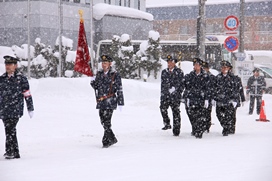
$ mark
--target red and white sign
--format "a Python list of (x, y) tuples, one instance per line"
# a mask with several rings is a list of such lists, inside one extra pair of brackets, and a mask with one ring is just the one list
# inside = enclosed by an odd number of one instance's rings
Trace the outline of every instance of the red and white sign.
[(239, 45), (239, 41), (238, 38), (237, 38), (233, 36), (230, 36), (226, 38), (224, 43), (224, 47), (230, 52), (232, 52), (238, 49)]
[(224, 24), (225, 28), (231, 31), (235, 30), (237, 29), (239, 25), (239, 21), (237, 17), (232, 15), (229, 16), (225, 19)]

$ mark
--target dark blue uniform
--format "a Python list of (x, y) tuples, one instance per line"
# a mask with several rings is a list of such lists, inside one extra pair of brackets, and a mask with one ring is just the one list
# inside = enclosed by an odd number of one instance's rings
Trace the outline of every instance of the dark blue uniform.
[(163, 122), (166, 127), (164, 128), (171, 128), (170, 123), (170, 119), (168, 115), (168, 110), (169, 106), (171, 107), (173, 115), (173, 134), (177, 137), (180, 133), (181, 124), (180, 111), (180, 105), (182, 96), (182, 92), (184, 88), (184, 75), (183, 71), (175, 66), (172, 71), (172, 72), (167, 68), (162, 71), (161, 78), (161, 89), (160, 104), (160, 108), (161, 114), (163, 118)]
[(212, 105), (212, 101), (214, 100), (214, 96), (215, 80), (215, 76), (209, 71), (210, 72), (207, 72), (208, 77), (209, 75), (209, 86), (208, 84), (210, 97), (209, 101), (209, 105), (207, 109), (204, 109), (206, 116), (206, 129), (208, 133), (210, 132), (210, 128), (212, 123), (211, 119)]
[(210, 79), (207, 73), (202, 69), (201, 68), (201, 72), (197, 75), (195, 70), (190, 72), (190, 73), (185, 75), (185, 89), (184, 94), (186, 110), (188, 116), (192, 126), (192, 135), (196, 136), (196, 138), (202, 138), (202, 135), (205, 130), (207, 130), (207, 125), (206, 121), (207, 121), (205, 113), (206, 113), (204, 109), (207, 109), (203, 106), (205, 105), (205, 101), (209, 100), (211, 95), (210, 94), (209, 83)]
[(231, 124), (231, 127), (229, 131), (230, 134), (235, 134), (236, 126), (236, 114), (237, 108), (241, 106), (241, 103), (242, 105), (244, 101), (245, 103), (245, 98), (244, 91), (241, 78), (239, 76), (235, 75), (234, 76), (234, 80), (236, 85), (236, 89), (235, 91), (237, 94), (237, 105), (234, 111), (234, 115), (233, 120)]
[(239, 96), (237, 90), (235, 76), (229, 72), (225, 75), (221, 73), (216, 76), (215, 85), (215, 94), (214, 98), (216, 102), (216, 114), (218, 119), (220, 123), (223, 128), (222, 135), (227, 136), (230, 132), (233, 123), (236, 106), (234, 108), (233, 103), (238, 103)]
[(104, 135), (102, 141), (104, 147), (107, 147), (117, 142), (117, 140), (111, 128), (111, 119), (113, 112), (113, 110), (117, 108), (117, 105), (122, 106), (124, 105), (124, 101), (122, 85), (121, 78), (118, 72), (114, 71), (111, 67), (108, 72), (105, 74), (103, 70), (98, 72), (95, 80), (91, 82), (91, 85), (94, 89), (96, 94), (97, 104), (96, 108), (99, 109), (99, 114), (101, 121), (101, 123), (104, 129)]
[(13, 75), (9, 77), (5, 72), (0, 78), (0, 117), (3, 121), (5, 127), (6, 139), (6, 155), (15, 156), (19, 156), (19, 150), (17, 138), (16, 133), (16, 126), (19, 120), (19, 118), (23, 116), (24, 106), (24, 98), (27, 105), (27, 111), (33, 111), (34, 109), (32, 97), (29, 90), (29, 84), (27, 78), (20, 73), (16, 70)]
[(250, 101), (249, 110), (249, 114), (252, 114), (253, 112), (255, 102), (255, 98), (257, 102), (257, 114), (260, 114), (260, 110), (261, 106), (262, 98), (263, 91), (265, 91), (266, 85), (266, 83), (264, 77), (262, 76), (254, 77), (256, 76), (252, 76), (248, 79), (247, 86), (247, 94), (250, 94)]

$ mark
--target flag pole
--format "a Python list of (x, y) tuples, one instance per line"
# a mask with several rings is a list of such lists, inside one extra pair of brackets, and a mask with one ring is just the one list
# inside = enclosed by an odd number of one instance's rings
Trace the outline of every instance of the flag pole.
[(95, 66), (96, 68), (95, 64), (93, 52), (93, 0), (90, 0), (90, 7), (91, 11), (90, 22), (90, 29), (91, 27), (90, 33), (91, 37), (90, 41), (91, 40), (90, 42), (91, 46), (90, 44), (91, 48), (90, 46), (91, 50), (90, 53), (91, 57), (91, 61), (89, 62), (91, 62), (90, 66), (92, 65), (94, 66), (90, 68), (93, 68), (93, 72), (95, 76), (96, 73)]

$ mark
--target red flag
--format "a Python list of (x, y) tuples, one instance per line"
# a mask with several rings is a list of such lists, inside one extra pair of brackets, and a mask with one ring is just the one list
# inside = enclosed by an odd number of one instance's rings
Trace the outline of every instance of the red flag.
[(80, 20), (79, 32), (78, 41), (78, 45), (76, 54), (76, 58), (75, 63), (74, 70), (78, 72), (89, 76), (93, 76), (93, 73), (89, 64), (90, 58), (89, 50), (88, 49), (88, 45), (87, 41), (86, 36), (84, 25), (84, 21), (82, 20)]

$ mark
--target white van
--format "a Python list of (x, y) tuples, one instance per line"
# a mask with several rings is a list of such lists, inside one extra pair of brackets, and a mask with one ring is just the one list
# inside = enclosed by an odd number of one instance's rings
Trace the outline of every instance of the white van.
[(266, 93), (272, 94), (272, 68), (269, 67), (265, 65), (257, 64), (254, 63), (254, 68), (258, 68), (260, 71), (259, 70), (260, 74), (260, 75), (264, 76), (266, 83)]

